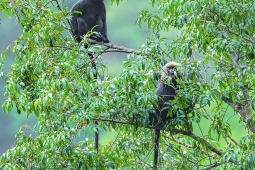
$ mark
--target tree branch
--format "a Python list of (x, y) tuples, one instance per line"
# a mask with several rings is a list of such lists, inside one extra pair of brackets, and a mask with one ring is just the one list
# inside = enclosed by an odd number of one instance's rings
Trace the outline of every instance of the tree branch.
[(180, 129), (174, 129), (175, 134), (176, 133), (179, 133), (190, 137), (194, 139), (199, 142), (201, 142), (210, 150), (220, 156), (223, 154), (221, 151), (214, 147), (208, 142), (204, 139), (200, 137), (189, 131), (185, 131)]
[[(104, 48), (106, 49), (100, 51), (100, 53), (111, 52), (118, 52), (133, 53), (144, 56), (144, 55), (146, 56), (150, 56), (150, 53), (146, 53), (141, 51), (128, 48), (122, 46), (118, 46), (113, 44), (108, 43), (98, 42), (94, 40), (86, 38), (87, 41), (91, 44), (96, 44), (101, 45), (107, 48)], [(113, 50), (108, 50), (110, 49), (115, 49)]]
[[(188, 148), (193, 148), (193, 146), (185, 143), (176, 139), (166, 135), (163, 134), (161, 135), (175, 142)], [(199, 146), (196, 148), (199, 150), (204, 154), (208, 156), (212, 157), (215, 155), (208, 153)]]

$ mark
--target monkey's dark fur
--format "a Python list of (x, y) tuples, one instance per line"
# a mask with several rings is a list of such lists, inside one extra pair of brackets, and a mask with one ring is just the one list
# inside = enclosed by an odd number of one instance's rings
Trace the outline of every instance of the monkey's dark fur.
[[(106, 11), (105, 6), (103, 0), (79, 0), (78, 2), (74, 4), (71, 10), (71, 22), (72, 28), (76, 37), (76, 40), (80, 43), (82, 39), (81, 40), (81, 36), (85, 35), (86, 33), (90, 31), (95, 27), (93, 31), (97, 32), (99, 34), (93, 34), (90, 38), (99, 42), (109, 43), (109, 41), (107, 35), (106, 15)], [(79, 13), (74, 11), (78, 11), (82, 13)]]
[[(161, 76), (161, 80), (159, 83), (155, 92), (159, 97), (158, 102), (157, 100), (158, 106), (158, 107), (154, 109), (154, 112), (149, 114), (149, 121), (151, 126), (154, 126), (155, 130), (154, 151), (154, 170), (157, 170), (158, 156), (159, 148), (159, 144), (160, 130), (172, 119), (176, 117), (175, 113), (170, 116), (168, 116), (168, 112), (171, 107), (172, 106), (167, 103), (171, 100), (173, 100), (177, 90), (178, 86), (176, 79), (177, 77), (181, 79), (181, 72), (176, 70), (176, 68), (178, 64), (174, 62), (169, 62), (164, 66), (164, 70)], [(166, 81), (168, 77), (172, 78), (170, 85), (168, 85)]]

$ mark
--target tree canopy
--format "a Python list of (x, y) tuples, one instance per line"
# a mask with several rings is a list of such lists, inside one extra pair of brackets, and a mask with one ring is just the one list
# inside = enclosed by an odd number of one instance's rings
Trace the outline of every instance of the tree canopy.
[[(154, 93), (162, 65), (167, 61), (179, 61), (184, 77), (179, 81), (180, 87), (175, 98), (171, 103), (178, 112), (177, 118), (172, 120), (161, 136), (160, 147), (159, 169), (166, 169), (170, 167), (177, 169), (210, 169), (215, 168), (228, 169), (251, 169), (255, 167), (254, 140), (255, 125), (254, 108), (255, 58), (254, 53), (255, 5), (252, 1), (224, 0), (220, 1), (212, 0), (148, 0), (153, 8), (142, 10), (136, 21), (136, 27), (146, 24), (151, 33), (138, 50), (134, 50), (112, 44), (99, 43), (85, 38), (79, 45), (75, 42), (70, 25), (70, 13), (60, 0), (36, 0), (32, 1), (22, 0), (8, 1), (0, 1), (0, 12), (14, 16), (22, 29), (22, 35), (8, 48), (12, 50), (16, 58), (8, 73), (4, 90), (7, 98), (3, 105), (5, 112), (10, 112), (15, 106), (20, 114), (36, 114), (38, 121), (34, 127), (23, 126), (16, 135), (15, 145), (4, 153), (0, 160), (0, 168), (9, 169), (152, 169), (152, 154), (153, 142), (151, 128), (148, 124), (148, 115), (152, 110), (157, 97)], [(107, 67), (100, 60), (100, 53), (117, 52), (128, 53), (122, 72), (115, 77), (107, 74)], [(92, 134), (96, 128), (103, 130), (117, 131), (117, 136), (113, 141), (100, 145), (98, 153), (94, 150), (92, 138), (80, 138), (81, 133)], [(87, 56), (88, 51), (84, 48), (84, 44), (90, 44), (89, 52), (94, 53), (98, 70), (93, 69), (91, 61)], [(173, 26), (181, 32), (175, 40), (171, 41), (165, 35)], [(193, 110), (187, 115), (182, 115), (182, 110), (188, 106), (190, 100), (196, 103)], [(182, 116), (186, 116), (188, 122), (193, 124), (192, 133), (187, 128)], [(237, 137), (233, 135), (235, 130), (240, 131), (244, 128), (246, 132)], [(2, 59), (1, 66), (5, 63), (6, 49), (1, 55)], [(111, 4), (118, 4), (123, 2), (117, 0), (111, 0)], [(98, 125), (94, 124), (94, 120), (99, 121)], [(93, 75), (96, 70), (97, 80)], [(126, 34), (135, 34), (134, 31)]]

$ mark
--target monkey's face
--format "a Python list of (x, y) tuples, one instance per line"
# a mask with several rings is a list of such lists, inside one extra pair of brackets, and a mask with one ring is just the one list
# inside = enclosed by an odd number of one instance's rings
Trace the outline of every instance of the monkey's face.
[(174, 67), (168, 67), (166, 71), (168, 72), (166, 74), (169, 76), (174, 76), (174, 71), (175, 71)]
[(181, 70), (178, 69), (178, 63), (172, 62), (167, 63), (164, 67), (164, 71), (162, 73), (161, 77), (161, 81), (166, 81), (164, 80), (168, 77), (171, 77), (175, 79), (176, 77), (181, 78), (182, 75)]
[(165, 69), (162, 73), (161, 77), (161, 81), (166, 81), (168, 78), (169, 77), (175, 78), (176, 72), (176, 70), (174, 66), (169, 67), (165, 68)]

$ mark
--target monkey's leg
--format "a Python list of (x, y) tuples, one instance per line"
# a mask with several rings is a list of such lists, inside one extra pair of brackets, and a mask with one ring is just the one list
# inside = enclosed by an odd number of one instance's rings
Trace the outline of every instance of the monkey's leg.
[(101, 18), (99, 15), (97, 19), (96, 19), (94, 31), (98, 33), (97, 34), (93, 34), (90, 38), (99, 42), (101, 42), (104, 40), (102, 39), (103, 37), (101, 32), (103, 28), (103, 21), (102, 23)]
[(96, 32), (98, 32), (101, 40), (99, 41), (103, 41), (105, 43), (109, 43), (109, 41), (107, 37), (107, 29), (106, 22), (102, 19), (103, 18), (99, 16), (96, 21), (95, 25), (97, 25), (97, 27), (95, 29)]
[(157, 168), (158, 160), (159, 146), (159, 141), (160, 133), (160, 129), (155, 129), (155, 135), (154, 140), (155, 138), (154, 143), (154, 159), (153, 166), (153, 170), (157, 170), (158, 166)]

